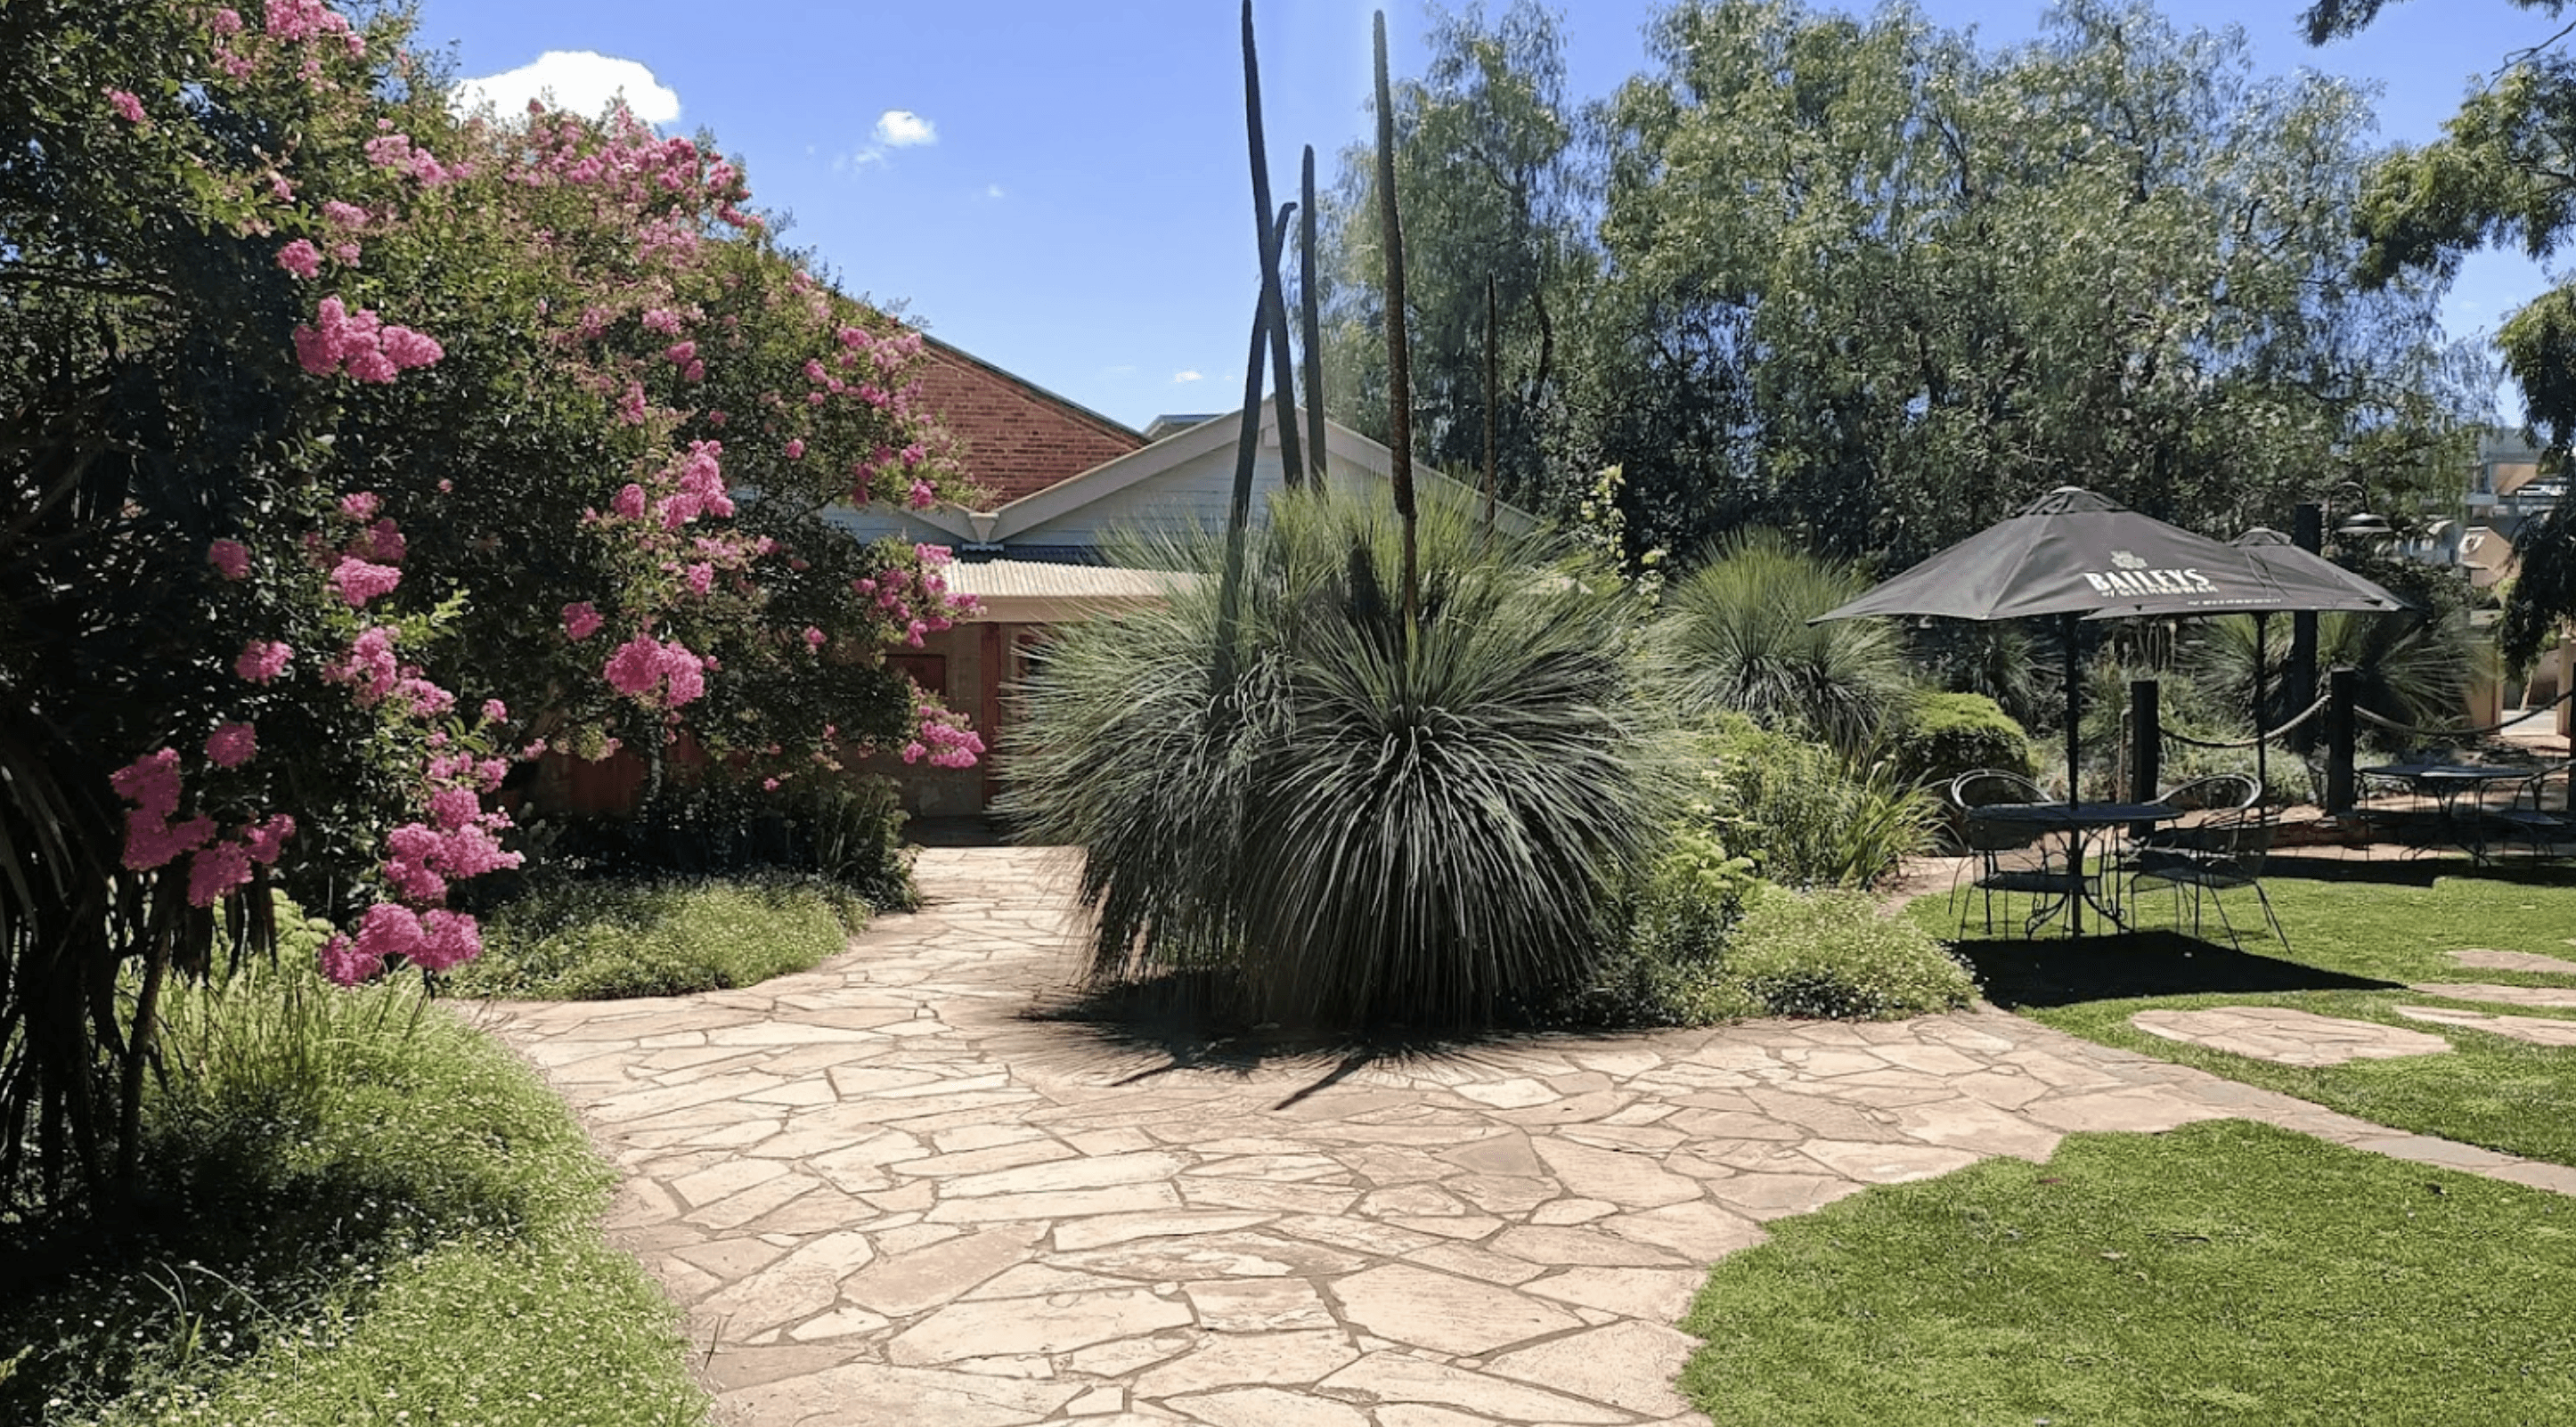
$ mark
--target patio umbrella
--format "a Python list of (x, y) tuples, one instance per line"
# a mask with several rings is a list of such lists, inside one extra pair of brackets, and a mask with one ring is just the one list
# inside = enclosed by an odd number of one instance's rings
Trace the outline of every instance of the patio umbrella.
[[(2406, 602), (2380, 586), (2298, 546), (2290, 537), (2267, 527), (2254, 527), (2228, 542), (2275, 576), (2306, 577), (2312, 603), (2297, 604), (2293, 609), (2391, 612), (2409, 607)], [(2253, 695), (2257, 781), (2266, 786), (2267, 739), (2263, 738), (2267, 695), (2266, 662), (2266, 626), (2271, 609), (2261, 607), (2252, 611), (2255, 623), (2253, 654)]]
[(2077, 621), (2089, 617), (2155, 616), (2352, 607), (2327, 601), (2351, 599), (2350, 576), (2329, 565), (2332, 577), (2288, 561), (2278, 562), (2147, 516), (2079, 487), (2061, 487), (1993, 526), (1947, 548), (1815, 621), (1875, 616), (1927, 616), (1986, 621), (2058, 615), (2064, 630), (2070, 804), (2078, 799), (2080, 678), (2074, 633)]

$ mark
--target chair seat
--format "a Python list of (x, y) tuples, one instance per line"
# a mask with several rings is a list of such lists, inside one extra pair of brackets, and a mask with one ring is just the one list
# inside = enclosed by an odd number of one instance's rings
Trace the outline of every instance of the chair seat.
[(2139, 867), (2134, 880), (2163, 882), (2215, 891), (2233, 890), (2256, 885), (2256, 879), (2231, 861), (2215, 860), (2199, 862), (2188, 862), (2153, 868)]
[(2040, 894), (2063, 894), (2078, 890), (2082, 880), (2067, 872), (2036, 869), (2007, 869), (1984, 875), (1971, 884), (1975, 888), (1986, 891)]

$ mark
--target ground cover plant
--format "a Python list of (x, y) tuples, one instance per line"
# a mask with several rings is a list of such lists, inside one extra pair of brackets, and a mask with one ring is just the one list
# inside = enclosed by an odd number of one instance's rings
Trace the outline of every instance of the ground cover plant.
[(2403, 1422), (2468, 1426), (2558, 1420), (2576, 1391), (2576, 1202), (2559, 1195), (2355, 1151), (2266, 1125), (2220, 1120), (2157, 1135), (2071, 1135), (2045, 1165), (2001, 1157), (1931, 1181), (1875, 1188), (1814, 1213), (1773, 1222), (1771, 1242), (1722, 1261), (1683, 1326), (1710, 1341), (1685, 1368), (1680, 1386), (1718, 1424), (1951, 1424), (1963, 1422), (2134, 1424)]
[[(2381, 860), (2353, 865), (2278, 856), (2265, 882), (2290, 943), (2261, 942), (2261, 915), (2245, 893), (2237, 924), (2247, 928), (2244, 951), (2163, 931), (2088, 940), (1972, 941), (1957, 946), (1997, 1004), (2091, 1040), (2194, 1066), (2225, 1077), (2287, 1093), (2380, 1124), (2560, 1164), (2576, 1165), (2576, 1050), (2539, 1046), (2474, 1029), (2413, 1021), (2397, 1014), (2398, 1005), (2447, 1006), (2554, 1019), (2576, 1019), (2569, 1011), (2451, 1001), (2407, 989), (2412, 983), (2451, 982), (2576, 987), (2576, 977), (2463, 967), (2447, 954), (2463, 947), (2518, 951), (2576, 960), (2576, 876), (2560, 870), (2482, 870), (2456, 859)], [(2237, 1005), (2279, 1006), (2439, 1034), (2452, 1044), (2452, 1053), (2314, 1067), (2287, 1066), (2175, 1042), (2136, 1030), (2128, 1018), (2148, 1009), (2197, 1009)], [(1908, 915), (1945, 937), (1956, 932), (1956, 914), (1946, 897), (1919, 899)], [(2144, 909), (2156, 926), (2172, 915), (2166, 903), (2151, 901)]]
[(686, 1376), (673, 1310), (632, 1259), (607, 1247), (596, 1228), (611, 1178), (562, 1104), (505, 1049), (426, 1000), (417, 977), (346, 991), (322, 983), (309, 958), (330, 927), (288, 920), (286, 960), (253, 962), (213, 984), (172, 989), (164, 1049), (188, 1069), (146, 1097), (141, 1214), (0, 1219), (0, 1421), (35, 1424), (235, 1423), (692, 1424), (704, 1421), (704, 1397)]
[(559, 879), (540, 884), (487, 919), (483, 955), (449, 975), (445, 989), (458, 996), (534, 999), (599, 999), (672, 995), (739, 987), (809, 968), (840, 950), (869, 917), (869, 906), (850, 891), (822, 879), (774, 876), (647, 881)]

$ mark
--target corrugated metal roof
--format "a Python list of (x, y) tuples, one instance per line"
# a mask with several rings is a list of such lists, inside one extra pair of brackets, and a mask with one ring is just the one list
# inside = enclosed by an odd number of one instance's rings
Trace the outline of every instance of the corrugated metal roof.
[(957, 562), (944, 572), (949, 590), (984, 600), (1035, 600), (1118, 603), (1159, 602), (1200, 577), (1196, 575), (1110, 566), (1003, 559)]

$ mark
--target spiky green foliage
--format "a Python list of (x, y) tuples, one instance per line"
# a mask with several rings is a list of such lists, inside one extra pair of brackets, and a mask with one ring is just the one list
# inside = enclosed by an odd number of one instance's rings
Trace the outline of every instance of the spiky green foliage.
[(1482, 534), (1462, 501), (1424, 496), (1419, 508), (1421, 617), (1408, 636), (1401, 613), (1402, 526), (1385, 494), (1332, 490), (1279, 498), (1249, 543), (1232, 684), (1212, 689), (1207, 654), (1216, 634), (1221, 541), (1214, 535), (1125, 552), (1125, 560), (1185, 571), (1167, 608), (1073, 625), (1037, 661), (1014, 746), (1009, 808), (1024, 839), (1082, 848), (1081, 898), (1096, 917), (1092, 972), (1103, 981), (1210, 970), (1241, 1012), (1285, 1024), (1476, 1024), (1583, 979), (1603, 943), (1602, 910), (1637, 860), (1653, 820), (1640, 771), (1654, 744), (1632, 699), (1623, 639), (1628, 597), (1615, 577), (1571, 565), (1553, 541)]
[(1666, 615), (1655, 626), (1651, 658), (1655, 680), (1685, 719), (1700, 720), (1720, 711), (1742, 711), (1767, 725), (1811, 733), (1848, 752), (1867, 743), (1907, 685), (1894, 637), (1881, 620), (1853, 620), (1811, 625), (1810, 620), (1860, 594), (1869, 584), (1858, 568), (1811, 555), (1774, 530), (1741, 531), (1718, 545), (1709, 558), (1673, 585), (1665, 596)]
[[(2349, 666), (2359, 671), (2358, 706), (2392, 722), (2426, 731), (2424, 736), (2465, 723), (2466, 695), (2472, 680), (2495, 675), (2495, 651), (2473, 635), (2464, 617), (2456, 613), (2430, 619), (2406, 614), (2327, 613), (2319, 617), (2318, 668)], [(2226, 709), (2241, 715), (2251, 710), (2255, 623), (2250, 617), (2234, 616), (2207, 622), (2197, 635), (2189, 671)], [(2290, 620), (2277, 618), (2265, 622), (2268, 727), (2300, 712), (2285, 703), (2281, 673), (2290, 649)], [(2363, 732), (2377, 742), (2414, 742), (2422, 738), (2376, 731), (2366, 723)]]

